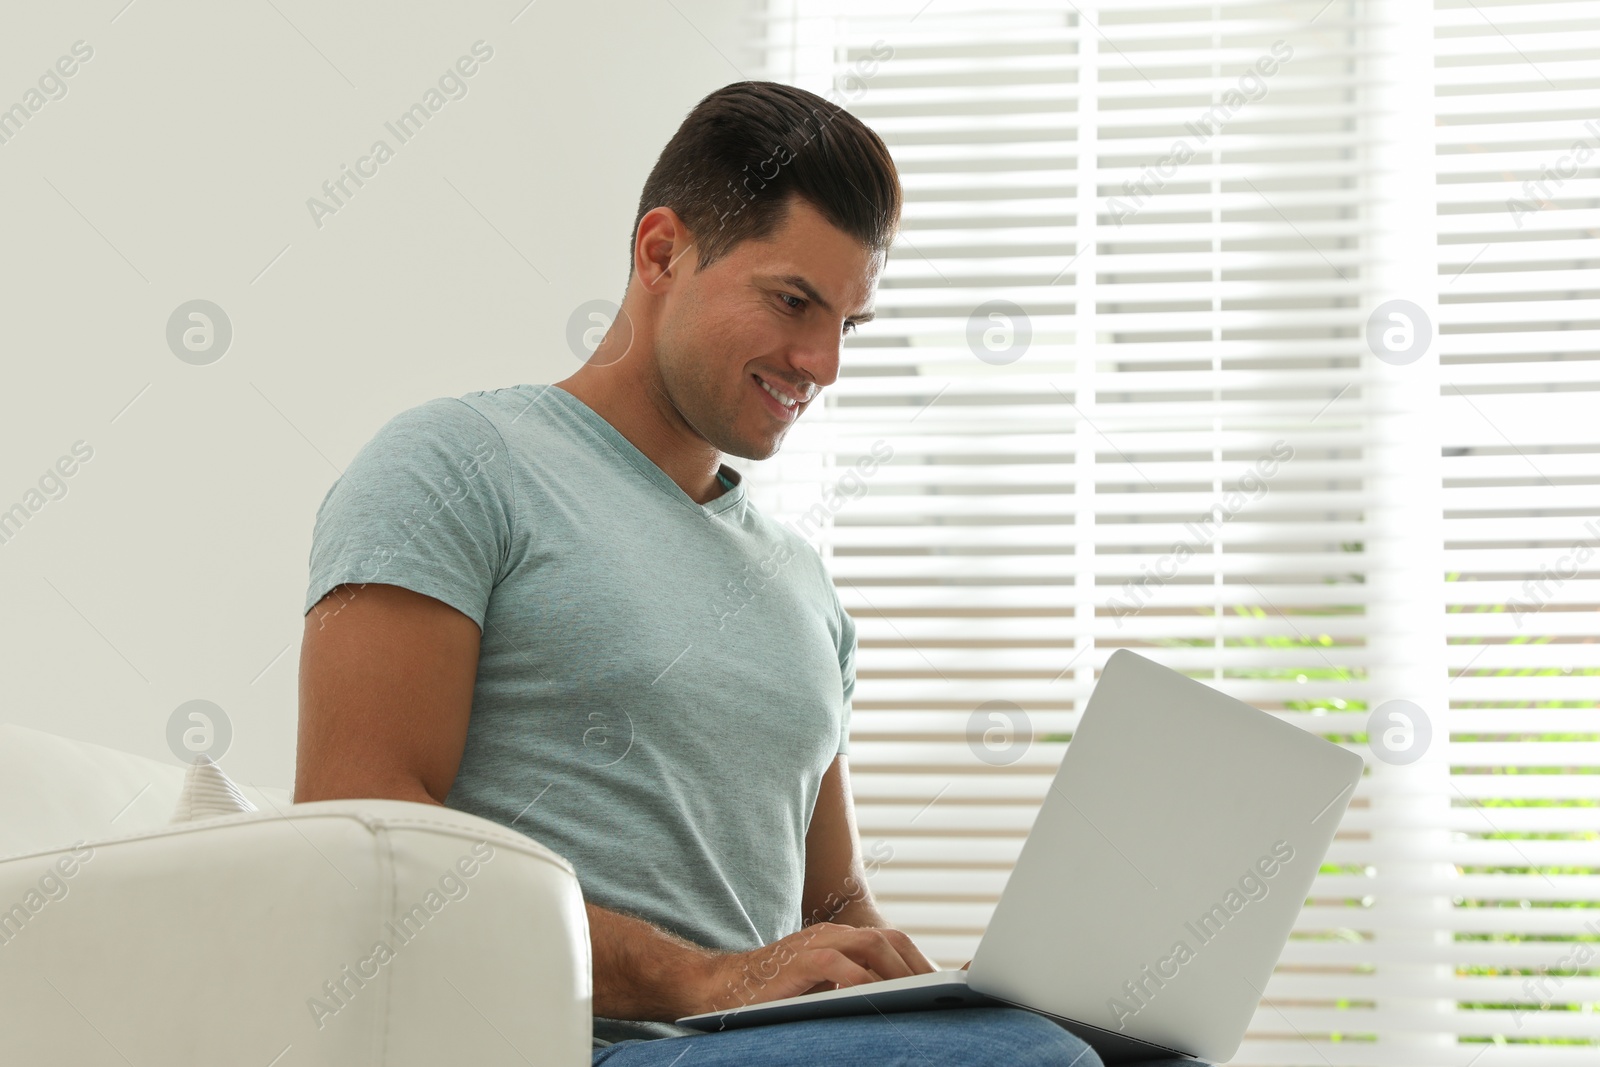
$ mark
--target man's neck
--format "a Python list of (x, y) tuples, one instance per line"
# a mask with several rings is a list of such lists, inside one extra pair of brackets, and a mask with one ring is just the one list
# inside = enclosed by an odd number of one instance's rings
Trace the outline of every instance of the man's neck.
[(679, 418), (656, 387), (641, 388), (593, 373), (588, 367), (555, 384), (590, 407), (668, 476), (688, 497), (703, 505), (726, 492), (717, 476), (722, 453), (703, 441), (690, 440)]

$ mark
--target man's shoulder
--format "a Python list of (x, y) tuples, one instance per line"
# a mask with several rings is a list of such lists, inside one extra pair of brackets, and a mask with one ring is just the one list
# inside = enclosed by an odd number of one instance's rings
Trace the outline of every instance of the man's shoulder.
[(557, 401), (560, 390), (549, 384), (518, 384), (468, 392), (452, 398), (489, 418), (520, 422), (537, 417)]
[(545, 385), (518, 385), (473, 391), (453, 396), (440, 396), (416, 403), (392, 416), (380, 429), (379, 436), (400, 441), (416, 438), (450, 442), (479, 439), (486, 434), (496, 435), (503, 440), (515, 433), (528, 431), (547, 423), (543, 410), (555, 401), (544, 395)]

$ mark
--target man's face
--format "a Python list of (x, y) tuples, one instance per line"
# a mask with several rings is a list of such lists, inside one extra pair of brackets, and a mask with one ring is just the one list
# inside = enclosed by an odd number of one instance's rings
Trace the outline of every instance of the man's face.
[[(676, 265), (686, 269), (674, 285), (657, 332), (657, 362), (669, 402), (698, 434), (723, 453), (759, 461), (775, 453), (789, 428), (822, 389), (837, 380), (844, 333), (866, 319), (884, 260), (826, 221), (808, 202), (792, 197), (786, 219), (767, 241), (745, 240), (701, 273), (694, 270), (697, 252), (691, 248)], [(769, 394), (768, 388), (797, 402), (790, 406)]]

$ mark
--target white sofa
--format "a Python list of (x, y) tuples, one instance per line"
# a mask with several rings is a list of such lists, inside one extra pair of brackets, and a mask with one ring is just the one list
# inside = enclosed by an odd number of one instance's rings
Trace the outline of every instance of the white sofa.
[(454, 1064), (576, 1067), (590, 1062), (591, 993), (588, 930), (578, 882), (566, 860), (524, 836), (476, 817), (438, 807), (391, 801), (339, 801), (292, 805), (283, 790), (239, 788), (261, 811), (169, 826), (185, 768), (13, 725), (0, 725), (0, 1063), (35, 1067), (222, 1064), (264, 1067), (418, 1067)]

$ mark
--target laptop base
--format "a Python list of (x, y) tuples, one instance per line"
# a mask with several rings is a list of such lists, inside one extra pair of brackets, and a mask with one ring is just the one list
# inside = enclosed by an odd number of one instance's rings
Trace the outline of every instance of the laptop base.
[(677, 1025), (706, 1032), (838, 1017), (981, 1007), (1016, 1007), (1044, 1016), (1090, 1045), (1106, 1066), (1167, 1058), (1191, 1058), (1178, 1051), (982, 994), (968, 986), (966, 971), (942, 971), (907, 978), (811, 994), (677, 1019)]

